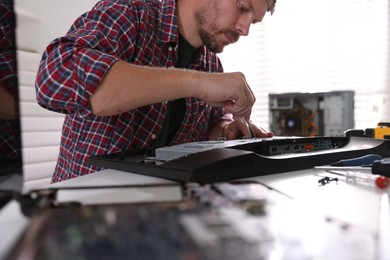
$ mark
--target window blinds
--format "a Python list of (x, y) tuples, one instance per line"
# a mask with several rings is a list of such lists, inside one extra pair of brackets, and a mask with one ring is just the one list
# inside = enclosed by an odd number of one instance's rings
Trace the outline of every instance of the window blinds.
[(252, 121), (269, 130), (268, 93), (297, 92), (322, 92), (342, 90), (355, 90), (355, 128), (361, 128), (374, 127), (379, 121), (390, 121), (390, 5), (388, 0), (339, 0), (335, 1), (311, 0), (301, 0), (297, 1), (281, 0), (277, 2), (276, 10), (273, 16), (266, 15), (262, 23), (252, 26), (249, 36), (241, 38), (238, 43), (226, 47), (224, 52), (219, 55), (226, 71), (242, 71), (256, 96), (257, 100), (252, 113)]

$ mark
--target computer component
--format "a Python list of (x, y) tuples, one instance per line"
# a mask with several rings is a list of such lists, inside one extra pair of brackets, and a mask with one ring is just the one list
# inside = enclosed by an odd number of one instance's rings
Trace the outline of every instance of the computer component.
[(390, 139), (390, 122), (379, 122), (375, 128), (357, 129), (349, 129), (345, 132), (345, 136), (349, 137), (352, 136), (368, 137), (373, 138), (386, 139)]
[(347, 159), (370, 154), (377, 154), (383, 157), (390, 157), (390, 140), (353, 137), (275, 137), (262, 139), (246, 139), (226, 141), (210, 141), (189, 143), (160, 148), (153, 151), (130, 151), (105, 155), (92, 156), (88, 159), (91, 164), (108, 168), (173, 180), (177, 181), (207, 183), (229, 181), (244, 178), (312, 168), (316, 166), (329, 164), (342, 159)]
[(270, 129), (275, 135), (284, 136), (342, 136), (346, 130), (354, 127), (354, 91), (332, 91), (330, 92), (308, 93), (291, 93), (269, 94)]
[(376, 249), (379, 242), (376, 232), (363, 226), (328, 215), (311, 207), (304, 206), (285, 195), (256, 182), (233, 182), (208, 185), (183, 184), (183, 200), (176, 202), (80, 206), (76, 204), (63, 206), (41, 208), (36, 211), (25, 234), (12, 250), (7, 259), (173, 259), (201, 259), (205, 260), (224, 259), (229, 260), (244, 259), (248, 260), (269, 259), (307, 259), (376, 259)]

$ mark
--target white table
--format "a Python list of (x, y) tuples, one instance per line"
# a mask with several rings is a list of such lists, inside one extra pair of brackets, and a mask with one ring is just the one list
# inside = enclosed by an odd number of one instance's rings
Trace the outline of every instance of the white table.
[[(296, 171), (250, 178), (247, 179), (259, 182), (290, 197), (303, 207), (312, 211), (319, 211), (339, 223), (347, 223), (360, 229), (366, 230), (366, 234), (378, 234), (382, 243), (378, 250), (379, 259), (387, 259), (387, 248), (390, 243), (390, 214), (389, 189), (383, 190), (354, 185), (344, 182), (341, 177), (338, 182), (332, 182), (323, 186), (317, 184), (320, 178), (329, 174), (324, 171), (309, 170)], [(174, 201), (180, 201), (182, 197), (181, 183), (163, 179), (126, 172), (108, 169), (102, 171), (42, 187), (41, 189), (57, 189), (57, 203), (76, 201), (83, 204), (95, 204), (120, 203)], [(0, 221), (1, 226), (5, 227), (13, 221), (8, 215), (8, 222)]]
[[(377, 230), (383, 194), (388, 194), (389, 188), (385, 191), (375, 188), (349, 184), (339, 177), (339, 181), (320, 186), (317, 181), (324, 176), (332, 176), (324, 171), (316, 171), (309, 169), (306, 170), (282, 173), (250, 178), (248, 179), (257, 181), (285, 194), (302, 204), (325, 213), (335, 218), (373, 230)], [(89, 204), (142, 202), (177, 201), (181, 199), (181, 192), (180, 183), (163, 179), (120, 171), (108, 169), (102, 171), (61, 182), (42, 187), (59, 189), (58, 194), (59, 202), (77, 201), (84, 204)]]
[[(342, 177), (338, 177), (339, 181), (330, 183), (326, 185), (319, 185), (318, 180), (324, 176), (337, 177), (322, 170), (308, 169), (304, 170), (247, 178), (261, 183), (290, 197), (304, 208), (324, 214), (341, 225), (346, 223), (350, 226), (363, 230), (368, 234), (378, 234), (382, 243), (378, 249), (378, 259), (390, 259), (387, 253), (387, 249), (390, 244), (390, 204), (389, 197), (390, 187), (382, 191), (380, 188), (349, 184)], [(178, 201), (182, 198), (180, 184), (176, 182), (148, 176), (113, 170), (104, 170), (99, 172), (60, 183), (49, 185), (50, 188), (67, 188), (104, 187), (111, 186), (107, 189), (79, 190), (76, 194), (74, 189), (59, 191), (59, 200), (66, 201), (78, 200), (85, 204), (92, 203), (127, 202)], [(121, 187), (128, 184), (130, 188), (122, 188), (112, 189), (113, 185)]]

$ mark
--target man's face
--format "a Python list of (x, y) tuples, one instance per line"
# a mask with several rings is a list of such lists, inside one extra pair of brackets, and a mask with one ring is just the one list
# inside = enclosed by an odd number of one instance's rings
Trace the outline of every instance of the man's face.
[(204, 45), (211, 51), (218, 53), (222, 52), (224, 47), (229, 44), (236, 42), (241, 35), (248, 36), (250, 25), (261, 21), (263, 18), (268, 8), (267, 2), (263, 0), (208, 0), (206, 5), (197, 10), (195, 14), (195, 18), (198, 25), (200, 37)]

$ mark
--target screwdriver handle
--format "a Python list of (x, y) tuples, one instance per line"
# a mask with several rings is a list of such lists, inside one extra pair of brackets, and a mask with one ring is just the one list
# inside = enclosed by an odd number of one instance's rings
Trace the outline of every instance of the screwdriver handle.
[(372, 168), (371, 170), (372, 174), (381, 175), (390, 178), (390, 160), (375, 160), (372, 164)]
[(367, 155), (355, 158), (349, 159), (340, 160), (340, 161), (333, 163), (329, 164), (332, 166), (356, 166), (371, 165), (374, 161), (378, 160), (382, 160), (382, 158), (380, 155), (374, 154), (369, 154)]

